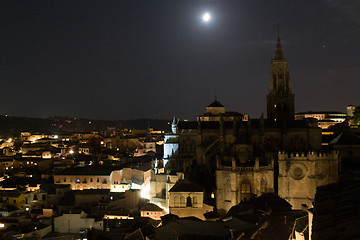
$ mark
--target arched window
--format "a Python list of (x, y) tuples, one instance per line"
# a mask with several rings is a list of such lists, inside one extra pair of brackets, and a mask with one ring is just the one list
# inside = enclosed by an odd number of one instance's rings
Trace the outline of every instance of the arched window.
[(245, 180), (245, 181), (242, 182), (241, 187), (241, 193), (246, 194), (247, 194), (251, 193), (251, 186), (249, 182)]
[(194, 196), (193, 199), (193, 207), (197, 207), (198, 201), (197, 197)]
[(225, 184), (224, 189), (224, 195), (225, 201), (231, 201), (231, 187), (230, 180), (228, 179)]
[(264, 176), (261, 180), (261, 182), (260, 189), (261, 193), (266, 193), (267, 191), (267, 181), (265, 177)]
[(248, 150), (245, 148), (241, 148), (239, 151), (239, 157), (240, 163), (246, 163), (248, 160)]
[(185, 198), (186, 197), (182, 196), (180, 198), (180, 207), (186, 207), (185, 202)]
[(175, 196), (174, 199), (174, 207), (180, 207), (180, 204), (179, 197)]

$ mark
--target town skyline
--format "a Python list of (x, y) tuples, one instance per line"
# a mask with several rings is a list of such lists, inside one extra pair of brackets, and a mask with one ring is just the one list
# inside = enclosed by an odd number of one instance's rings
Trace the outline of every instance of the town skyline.
[[(56, 115), (82, 118), (118, 120), (145, 118), (158, 119), (170, 119), (174, 117), (192, 120), (205, 112), (205, 108), (217, 97), (228, 111), (237, 111), (255, 118), (266, 112), (266, 97), (268, 93), (271, 64), (275, 49), (278, 23), (285, 57), (288, 61), (292, 89), (295, 96), (295, 112), (312, 111), (345, 111), (346, 105), (357, 105), (356, 89), (360, 86), (356, 78), (360, 72), (358, 56), (359, 24), (359, 9), (354, 0), (342, 5), (329, 0), (312, 3), (280, 1), (270, 2), (262, 1), (254, 3), (243, 1), (184, 1), (173, 3), (159, 1), (143, 2), (139, 5), (128, 1), (91, 1), (84, 5), (82, 1), (65, 2), (1, 1), (0, 75), (5, 90), (1, 97), (1, 115), (47, 118)], [(201, 20), (201, 15), (208, 10), (214, 19), (205, 25)]]

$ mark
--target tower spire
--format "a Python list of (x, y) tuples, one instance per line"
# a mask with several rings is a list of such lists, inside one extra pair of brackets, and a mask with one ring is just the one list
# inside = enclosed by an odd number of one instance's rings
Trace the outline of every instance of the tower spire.
[(286, 59), (284, 57), (282, 48), (280, 38), (280, 28), (278, 24), (278, 29), (277, 42), (275, 50), (275, 53), (274, 60), (282, 60)]
[(281, 44), (279, 30), (279, 25), (278, 30), (277, 42), (275, 50), (275, 55), (271, 62), (272, 66), (272, 70), (270, 76), (270, 86), (269, 93), (267, 97), (267, 118), (275, 121), (292, 120), (294, 119), (294, 95), (291, 90), (290, 83), (290, 76), (287, 67), (287, 61), (284, 56)]

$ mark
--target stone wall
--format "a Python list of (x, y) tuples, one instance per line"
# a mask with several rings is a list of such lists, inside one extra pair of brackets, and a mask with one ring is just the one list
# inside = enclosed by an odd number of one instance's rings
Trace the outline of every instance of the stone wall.
[(278, 187), (278, 192), (279, 196), (287, 200), (293, 207), (293, 209), (301, 209), (301, 205), (305, 204), (311, 207), (314, 200), (317, 187), (337, 182), (338, 180), (338, 167), (339, 159), (337, 151), (326, 153), (318, 153), (314, 152), (302, 153), (293, 153), (279, 152), (278, 155), (279, 166)]

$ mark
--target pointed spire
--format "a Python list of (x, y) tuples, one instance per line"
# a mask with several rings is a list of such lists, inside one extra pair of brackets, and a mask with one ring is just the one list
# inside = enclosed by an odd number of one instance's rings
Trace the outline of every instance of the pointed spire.
[(280, 39), (279, 28), (279, 24), (278, 27), (278, 31), (277, 42), (275, 51), (275, 55), (274, 60), (281, 60), (285, 59), (284, 57), (282, 48)]
[(177, 126), (178, 121), (176, 121), (175, 115), (172, 122), (172, 124), (171, 129), (172, 127), (172, 133), (175, 134), (177, 133), (178, 129), (178, 124)]

